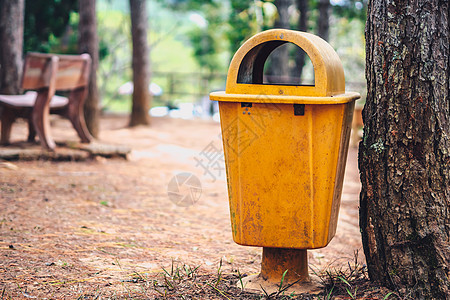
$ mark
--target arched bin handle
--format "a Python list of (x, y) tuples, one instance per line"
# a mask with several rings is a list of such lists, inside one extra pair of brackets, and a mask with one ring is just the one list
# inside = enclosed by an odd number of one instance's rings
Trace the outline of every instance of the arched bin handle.
[[(270, 94), (280, 94), (296, 96), (330, 96), (345, 93), (345, 79), (342, 64), (337, 54), (331, 46), (325, 41), (319, 37), (308, 33), (282, 29), (272, 29), (256, 35), (243, 44), (234, 56), (230, 64), (227, 80), (226, 92), (238, 94), (253, 94), (257, 93)], [(314, 68), (315, 76), (315, 86), (301, 86), (275, 85), (263, 84), (263, 76), (264, 64), (271, 52), (285, 43), (293, 43), (303, 50), (310, 58)]]

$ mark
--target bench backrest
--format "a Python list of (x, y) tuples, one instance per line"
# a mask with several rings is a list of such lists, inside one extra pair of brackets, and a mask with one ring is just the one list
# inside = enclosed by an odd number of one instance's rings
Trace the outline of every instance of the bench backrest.
[[(89, 54), (75, 55), (63, 55), (36, 53), (31, 52), (27, 54), (25, 61), (22, 85), (23, 89), (37, 89), (50, 86), (52, 77), (52, 73), (55, 74), (54, 79), (54, 90), (70, 90), (82, 87), (87, 86), (89, 80), (91, 61)], [(56, 67), (56, 70), (52, 70)]]
[(44, 88), (49, 88), (52, 84), (52, 79), (54, 82), (54, 74), (56, 74), (58, 66), (58, 57), (49, 55), (45, 55), (38, 53), (28, 53), (25, 59), (23, 74), (22, 79), (22, 88), (26, 90), (36, 90)]
[(80, 55), (57, 55), (59, 60), (58, 65), (58, 69), (56, 77), (56, 90), (69, 90), (79, 88), (88, 85), (89, 81), (90, 72), (91, 64), (91, 59), (89, 55), (85, 53)]

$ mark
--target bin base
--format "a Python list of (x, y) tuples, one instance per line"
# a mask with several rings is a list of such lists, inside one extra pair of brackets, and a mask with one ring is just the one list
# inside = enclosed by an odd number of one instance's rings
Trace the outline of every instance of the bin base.
[(258, 275), (249, 276), (242, 279), (242, 283), (238, 281), (238, 287), (242, 288), (242, 284), (245, 290), (253, 291), (257, 291), (269, 294), (276, 292), (283, 291), (285, 295), (304, 293), (319, 293), (321, 290), (318, 280), (310, 277), (308, 273), (307, 250), (299, 249), (269, 248), (264, 247), (263, 251), (261, 267), (261, 273)]
[(296, 295), (304, 293), (313, 294), (317, 294), (321, 293), (323, 289), (320, 283), (320, 279), (315, 276), (311, 276), (306, 280), (298, 282), (290, 286), (283, 284), (280, 290), (280, 282), (276, 283), (263, 279), (260, 274), (258, 275), (253, 275), (242, 278), (242, 284), (239, 280), (236, 285), (241, 290), (244, 285), (244, 291), (269, 295), (280, 292), (279, 295), (287, 295), (296, 294)]

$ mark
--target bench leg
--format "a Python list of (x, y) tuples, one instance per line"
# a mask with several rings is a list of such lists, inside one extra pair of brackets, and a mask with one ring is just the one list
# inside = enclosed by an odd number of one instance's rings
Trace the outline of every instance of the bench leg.
[(49, 109), (48, 90), (47, 93), (38, 94), (32, 114), (32, 121), (37, 134), (40, 140), (42, 147), (49, 151), (53, 151), (55, 147), (55, 143), (51, 137), (50, 133), (49, 116)]
[(15, 121), (16, 117), (13, 110), (4, 107), (2, 112), (1, 119), (1, 139), (0, 143), (3, 145), (8, 145), (10, 140), (12, 125)]
[(67, 113), (67, 117), (71, 122), (73, 126), (81, 140), (82, 143), (90, 143), (93, 139), (87, 128), (84, 117), (84, 108), (83, 108), (85, 96), (88, 89), (84, 88), (72, 91), (69, 102)]
[(32, 117), (28, 118), (28, 131), (29, 129), (28, 137), (27, 141), (31, 143), (35, 141), (36, 131), (33, 124)]

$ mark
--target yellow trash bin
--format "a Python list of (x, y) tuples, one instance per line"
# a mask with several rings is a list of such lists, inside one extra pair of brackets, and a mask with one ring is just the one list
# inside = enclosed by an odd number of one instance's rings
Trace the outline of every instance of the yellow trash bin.
[[(218, 100), (226, 165), (233, 237), (235, 242), (242, 245), (290, 249), (311, 249), (325, 247), (335, 235), (354, 104), (359, 94), (345, 91), (344, 71), (338, 55), (326, 41), (312, 34), (275, 28), (256, 35), (243, 44), (233, 57), (228, 72), (226, 91), (210, 93), (210, 100)], [(285, 43), (292, 43), (304, 50), (311, 60), (314, 68), (315, 82), (314, 86), (272, 85), (263, 83), (264, 62), (274, 49)]]

